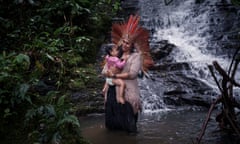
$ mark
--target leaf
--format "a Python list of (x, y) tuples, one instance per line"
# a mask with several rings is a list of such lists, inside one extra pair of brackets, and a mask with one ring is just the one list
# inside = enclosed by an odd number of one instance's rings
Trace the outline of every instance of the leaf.
[(30, 63), (30, 59), (28, 55), (22, 54), (20, 54), (16, 56), (14, 62), (20, 63), (27, 62), (29, 65)]
[(45, 106), (44, 107), (45, 112), (44, 116), (48, 118), (49, 117), (55, 116), (54, 117), (56, 116), (55, 108), (51, 105), (47, 105)]
[(37, 110), (35, 109), (29, 109), (25, 115), (25, 122), (28, 123), (28, 121), (32, 119), (33, 117), (37, 115)]
[(236, 5), (240, 5), (240, 1), (238, 0), (231, 0), (232, 4)]
[(62, 96), (58, 99), (57, 104), (59, 106), (63, 106), (65, 101), (64, 102), (65, 96)]
[(0, 75), (0, 82), (3, 81), (10, 76), (9, 73), (3, 72), (1, 72)]
[(58, 127), (65, 124), (70, 123), (73, 125), (78, 126), (76, 127), (80, 127), (80, 125), (78, 119), (75, 115), (69, 115), (65, 117), (57, 123), (57, 125)]
[(62, 138), (59, 132), (55, 132), (52, 137), (52, 144), (59, 144), (60, 143)]
[(10, 111), (10, 109), (8, 108), (4, 110), (5, 113), (9, 113)]
[(23, 100), (27, 99), (25, 98), (27, 97), (25, 97), (28, 90), (30, 86), (27, 84), (21, 84), (18, 92), (18, 96)]
[(50, 60), (54, 61), (54, 58), (50, 55), (47, 53), (46, 55)]
[(45, 68), (44, 68), (43, 64), (40, 63), (40, 61), (36, 60), (35, 64), (36, 64), (37, 69), (41, 71), (44, 71)]

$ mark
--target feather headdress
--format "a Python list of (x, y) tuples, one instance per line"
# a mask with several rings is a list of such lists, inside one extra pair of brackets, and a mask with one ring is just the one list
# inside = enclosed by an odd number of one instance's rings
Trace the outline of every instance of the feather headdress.
[(145, 28), (141, 27), (137, 24), (139, 24), (140, 17), (136, 15), (130, 15), (130, 16), (127, 22), (117, 23), (113, 24), (112, 26), (111, 37), (112, 43), (113, 43), (119, 46), (120, 45), (121, 45), (123, 40), (126, 39), (128, 39), (130, 43), (132, 43), (136, 50), (142, 54), (143, 58), (143, 59), (142, 71), (146, 74), (146, 73), (149, 68), (150, 67), (154, 65), (154, 63), (152, 58), (150, 54), (149, 39), (149, 33)]

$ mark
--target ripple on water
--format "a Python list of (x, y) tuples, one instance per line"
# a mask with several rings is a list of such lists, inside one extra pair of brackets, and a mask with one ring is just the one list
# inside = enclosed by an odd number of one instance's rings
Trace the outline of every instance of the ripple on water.
[[(207, 113), (207, 111), (200, 111), (184, 110), (179, 111), (172, 111), (157, 113), (145, 113), (140, 115), (138, 125), (138, 129), (139, 133), (135, 136), (129, 135), (127, 133), (119, 131), (109, 131), (105, 129), (104, 122), (104, 114), (98, 115), (91, 115), (87, 117), (81, 117), (80, 122), (82, 129), (82, 135), (94, 144), (124, 144), (122, 143), (131, 144), (192, 144), (192, 141), (196, 139), (200, 132)], [(228, 136), (218, 132), (218, 128), (215, 122), (214, 118), (211, 118), (208, 124), (207, 129), (204, 136), (202, 140), (203, 144), (238, 144), (236, 138)]]

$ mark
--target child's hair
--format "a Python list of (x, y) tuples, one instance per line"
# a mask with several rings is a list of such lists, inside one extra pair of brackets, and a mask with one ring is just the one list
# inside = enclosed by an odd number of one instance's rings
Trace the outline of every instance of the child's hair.
[(109, 46), (107, 48), (106, 46), (105, 52), (108, 54), (106, 55), (111, 55), (111, 51), (113, 47), (114, 46)]
[[(116, 57), (121, 58), (123, 54), (122, 46), (121, 45), (117, 47), (118, 51), (118, 56)], [(112, 46), (110, 47), (106, 47), (106, 51), (107, 55), (111, 56), (111, 53), (112, 49), (116, 46)]]

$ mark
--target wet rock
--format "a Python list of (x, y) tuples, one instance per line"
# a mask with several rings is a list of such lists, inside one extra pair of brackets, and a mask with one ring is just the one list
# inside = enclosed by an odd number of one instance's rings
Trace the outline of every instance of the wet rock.
[(159, 60), (165, 57), (169, 56), (169, 55), (176, 46), (167, 42), (168, 41), (160, 41), (162, 42), (157, 42), (151, 43), (151, 54), (155, 60)]

